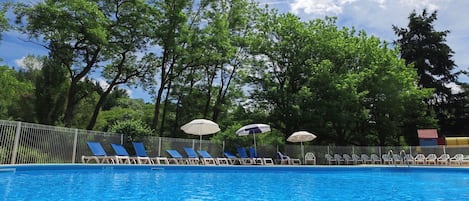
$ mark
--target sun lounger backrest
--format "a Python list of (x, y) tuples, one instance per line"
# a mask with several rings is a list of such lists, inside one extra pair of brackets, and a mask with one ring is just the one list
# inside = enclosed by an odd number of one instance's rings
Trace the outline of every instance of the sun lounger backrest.
[(143, 143), (139, 142), (134, 142), (132, 143), (134, 148), (134, 149), (137, 156), (142, 157), (148, 157), (146, 150)]
[(116, 155), (121, 156), (129, 156), (129, 155), (125, 148), (122, 144), (111, 144), (111, 145), (114, 150), (116, 154)]
[(189, 159), (190, 158), (198, 158), (197, 152), (192, 148), (186, 147), (184, 147), (184, 151), (185, 151)]
[(258, 158), (257, 152), (255, 148), (253, 147), (249, 147), (249, 154), (251, 158)]
[(198, 152), (202, 157), (203, 158), (213, 158), (207, 151), (203, 150), (199, 150)]
[(278, 159), (290, 159), (290, 157), (281, 153), (282, 152), (277, 152), (277, 155)]
[(249, 157), (244, 147), (238, 147), (237, 149), (238, 155), (239, 153), (240, 158), (249, 158)]
[(166, 150), (169, 155), (173, 158), (183, 158), (181, 154), (176, 150)]
[(89, 147), (93, 154), (93, 155), (98, 156), (105, 156), (107, 155), (103, 147), (102, 146), (99, 142), (87, 142), (88, 147)]
[(226, 156), (225, 157), (232, 159), (237, 158), (235, 155), (230, 152), (226, 151), (225, 151), (222, 153)]

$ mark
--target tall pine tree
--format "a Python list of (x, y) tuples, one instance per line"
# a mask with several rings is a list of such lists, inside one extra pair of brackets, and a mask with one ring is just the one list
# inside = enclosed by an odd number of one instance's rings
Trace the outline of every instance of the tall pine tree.
[(429, 114), (434, 112), (438, 120), (440, 131), (444, 135), (457, 132), (451, 129), (459, 118), (455, 112), (464, 108), (454, 108), (455, 105), (462, 105), (455, 102), (461, 101), (460, 94), (454, 94), (448, 84), (457, 83), (458, 76), (461, 72), (456, 70), (456, 65), (452, 58), (454, 53), (452, 49), (446, 44), (446, 38), (450, 31), (436, 31), (434, 28), (434, 23), (437, 19), (437, 10), (430, 14), (424, 9), (421, 14), (417, 14), (415, 10), (408, 16), (409, 22), (407, 28), (400, 28), (393, 25), (393, 29), (398, 38), (394, 43), (400, 46), (401, 56), (405, 60), (407, 65), (413, 65), (418, 74), (418, 83), (420, 87), (434, 89), (434, 96), (430, 99), (426, 100), (429, 110)]

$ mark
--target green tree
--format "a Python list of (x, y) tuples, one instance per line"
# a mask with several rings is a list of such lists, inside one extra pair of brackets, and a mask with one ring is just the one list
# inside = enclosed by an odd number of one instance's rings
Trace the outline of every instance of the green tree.
[(33, 88), (32, 84), (27, 82), (23, 82), (18, 79), (16, 71), (6, 66), (0, 66), (0, 88), (2, 89), (2, 93), (0, 93), (0, 118), (3, 119), (13, 118), (14, 119), (18, 119), (18, 116), (9, 116), (9, 110), (13, 104), (23, 102), (21, 98), (24, 94), (28, 94)]
[(143, 140), (141, 139), (145, 137), (154, 135), (154, 130), (149, 127), (148, 125), (143, 122), (139, 120), (127, 119), (128, 120), (119, 121), (114, 124), (109, 128), (109, 132), (123, 134), (125, 135), (125, 139), (124, 143), (127, 147), (131, 147), (131, 143), (133, 142)]
[[(129, 97), (126, 90), (115, 87), (109, 95), (102, 107), (102, 110), (105, 111), (110, 110), (114, 107), (119, 106), (119, 100), (122, 99), (129, 99)], [(98, 88), (98, 93), (102, 93), (103, 89), (101, 87), (99, 90)], [(100, 91), (102, 92), (99, 92)]]
[[(263, 14), (258, 25), (251, 49), (254, 60), (252, 71), (247, 73), (249, 81), (252, 85), (252, 99), (256, 100), (258, 105), (269, 113), (269, 119), (274, 128), (279, 129), (286, 137), (296, 130), (309, 130), (320, 135), (318, 142), (328, 144), (346, 145), (350, 144), (367, 145), (378, 144), (382, 145), (399, 143), (401, 121), (405, 105), (428, 96), (428, 92), (419, 90), (414, 84), (416, 76), (412, 68), (405, 65), (403, 61), (399, 60), (397, 51), (387, 48), (387, 44), (374, 37), (369, 37), (362, 31), (358, 33), (353, 29), (344, 28), (340, 30), (335, 24), (335, 19), (329, 18), (307, 22), (301, 22), (298, 17), (290, 14), (283, 14), (279, 15), (273, 12)], [(408, 98), (415, 96), (419, 97), (416, 99)]]
[(4, 31), (8, 30), (9, 26), (8, 20), (5, 15), (6, 12), (9, 6), (7, 3), (4, 3), (0, 4), (0, 43), (2, 39), (2, 35), (3, 31)]
[[(167, 1), (157, 1), (153, 6), (159, 10), (161, 14), (161, 18), (157, 22), (157, 32), (153, 35), (155, 44), (161, 49), (161, 53), (154, 53), (147, 56), (150, 58), (155, 58), (153, 64), (159, 75), (158, 84), (154, 83), (150, 84), (155, 98), (155, 105), (153, 118), (151, 126), (152, 129), (158, 129), (158, 125), (160, 122), (160, 113), (162, 110), (162, 103), (164, 97), (168, 97), (171, 89), (172, 81), (180, 71), (175, 69), (181, 57), (184, 53), (184, 48), (186, 45), (187, 32), (190, 26), (188, 16), (192, 14), (192, 1), (186, 0), (171, 0)], [(193, 17), (191, 23), (196, 24), (199, 20)], [(199, 7), (203, 8), (203, 2)], [(165, 88), (166, 90), (166, 96), (165, 95)], [(156, 55), (161, 55), (157, 57)]]
[(87, 129), (89, 130), (93, 129), (100, 111), (108, 96), (116, 86), (123, 84), (135, 84), (135, 80), (143, 79), (153, 75), (154, 69), (146, 65), (140, 65), (137, 61), (137, 53), (146, 48), (152, 32), (155, 28), (154, 21), (157, 17), (158, 13), (143, 1), (131, 1), (123, 0), (121, 1), (104, 1), (100, 7), (102, 11), (109, 19), (106, 28), (108, 35), (108, 42), (103, 48), (104, 53), (108, 59), (109, 64), (105, 66), (102, 75), (106, 79), (107, 87), (99, 93), (100, 97), (91, 116)]
[(409, 22), (407, 28), (400, 28), (396, 26), (393, 26), (395, 33), (399, 38), (394, 42), (400, 47), (401, 57), (405, 60), (407, 65), (413, 64), (417, 71), (419, 78), (419, 86), (426, 88), (431, 88), (435, 89), (436, 98), (435, 101), (439, 102), (443, 101), (445, 97), (451, 96), (451, 89), (445, 85), (456, 81), (458, 73), (453, 72), (456, 66), (452, 58), (454, 53), (446, 43), (446, 36), (450, 33), (448, 30), (442, 31), (436, 31), (433, 24), (437, 19), (437, 11), (435, 11), (429, 15), (425, 8), (419, 16), (415, 10), (408, 16)]
[[(236, 1), (206, 1), (189, 15), (189, 25), (185, 39), (184, 48), (173, 73), (174, 77), (171, 82), (171, 93), (167, 93), (165, 97), (161, 126), (170, 125), (170, 133), (177, 133), (179, 126), (195, 118), (205, 118), (223, 122), (228, 116), (228, 112), (233, 106), (236, 96), (241, 95), (240, 77), (238, 73), (240, 68), (247, 63), (248, 54), (246, 50), (248, 45), (246, 37), (252, 26), (256, 5), (243, 0)], [(169, 118), (167, 122), (166, 114), (171, 110), (175, 110), (176, 115)]]
[(36, 109), (35, 104), (36, 100), (35, 91), (35, 83), (37, 79), (40, 75), (43, 64), (44, 57), (38, 56), (29, 55), (22, 58), (20, 63), (17, 68), (16, 75), (17, 79), (21, 82), (32, 86), (28, 92), (20, 93), (18, 98), (22, 101), (13, 103), (9, 109), (9, 114), (17, 120), (29, 122), (37, 122), (36, 115)]
[[(433, 97), (426, 100), (429, 109), (427, 113), (431, 118), (435, 114), (439, 122), (440, 134), (444, 135), (458, 133), (462, 134), (460, 130), (455, 130), (454, 125), (463, 118), (456, 112), (463, 110), (461, 102), (459, 103), (463, 94), (455, 95), (449, 86), (451, 84), (457, 85), (457, 81), (458, 75), (462, 72), (455, 70), (456, 66), (452, 58), (454, 53), (450, 47), (446, 43), (446, 36), (451, 32), (447, 30), (443, 31), (436, 31), (434, 28), (434, 23), (437, 19), (437, 10), (430, 14), (424, 9), (421, 14), (417, 14), (415, 10), (408, 16), (409, 22), (406, 28), (401, 28), (393, 26), (394, 31), (398, 38), (395, 42), (400, 48), (401, 57), (405, 60), (407, 65), (413, 65), (418, 74), (418, 83), (420, 87), (434, 89), (434, 93)], [(460, 106), (459, 108), (454, 106)]]
[(17, 15), (17, 22), (21, 31), (33, 38), (41, 40), (45, 43), (43, 46), (48, 47), (50, 51), (56, 51), (55, 55), (63, 66), (67, 68), (69, 80), (69, 86), (67, 94), (67, 101), (64, 116), (64, 120), (65, 126), (71, 127), (75, 108), (83, 96), (78, 94), (85, 94), (80, 91), (80, 83), (93, 69), (97, 68), (97, 64), (103, 59), (100, 54), (107, 41), (107, 33), (105, 27), (107, 24), (107, 19), (100, 9), (98, 1), (76, 0), (57, 1), (51, 0), (47, 0), (31, 6), (23, 4), (17, 4), (15, 11)]
[(51, 51), (49, 57), (45, 59), (39, 76), (37, 78), (35, 84), (35, 90), (36, 102), (35, 106), (36, 110), (36, 117), (39, 123), (43, 124), (54, 125), (60, 121), (65, 109), (66, 97), (63, 95), (67, 93), (69, 80), (67, 70), (67, 69), (54, 55), (57, 51)]

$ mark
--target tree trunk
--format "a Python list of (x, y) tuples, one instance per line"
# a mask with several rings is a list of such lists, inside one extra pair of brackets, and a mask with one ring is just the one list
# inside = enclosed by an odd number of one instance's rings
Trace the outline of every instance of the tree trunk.
[(75, 101), (75, 96), (77, 92), (77, 81), (74, 81), (76, 80), (72, 78), (72, 81), (68, 91), (67, 98), (67, 102), (64, 117), (64, 121), (65, 127), (71, 127), (72, 125), (73, 114), (76, 100)]
[(86, 129), (88, 130), (92, 130), (94, 127), (96, 123), (96, 121), (102, 106), (105, 102), (108, 96), (112, 90), (114, 88), (115, 84), (111, 84), (106, 91), (104, 91), (102, 95), (100, 97), (97, 104), (96, 104), (92, 115), (88, 125), (87, 125)]
[(215, 75), (215, 73), (212, 75), (211, 76), (208, 68), (207, 66), (207, 99), (204, 107), (203, 118), (206, 118), (208, 115), (210, 106), (212, 91), (212, 86), (214, 81)]
[(166, 119), (166, 115), (169, 99), (169, 95), (171, 90), (171, 86), (172, 84), (171, 79), (168, 84), (168, 86), (165, 99), (164, 104), (163, 112), (161, 121), (160, 130), (160, 134), (163, 134), (164, 130), (164, 126)]
[(234, 65), (231, 72), (228, 80), (225, 87), (225, 83), (223, 78), (222, 76), (221, 85), (218, 94), (217, 99), (215, 103), (213, 111), (212, 120), (216, 122), (218, 120), (221, 109), (220, 109), (225, 101), (226, 94), (228, 93), (229, 87), (233, 77), (236, 71), (236, 66), (238, 65)]
[[(67, 103), (65, 112), (64, 117), (64, 121), (65, 127), (71, 127), (74, 113), (74, 108), (81, 98), (76, 97), (78, 90), (77, 85), (78, 87), (78, 82), (88, 74), (96, 63), (98, 59), (98, 56), (100, 52), (101, 48), (97, 46), (97, 49), (92, 52), (91, 57), (92, 58), (87, 58), (87, 64), (86, 66), (81, 72), (74, 76), (73, 73), (72, 66), (67, 66), (68, 69), (70, 74), (71, 80), (70, 89), (69, 87), (67, 98)], [(64, 62), (62, 63), (66, 64), (68, 63)]]

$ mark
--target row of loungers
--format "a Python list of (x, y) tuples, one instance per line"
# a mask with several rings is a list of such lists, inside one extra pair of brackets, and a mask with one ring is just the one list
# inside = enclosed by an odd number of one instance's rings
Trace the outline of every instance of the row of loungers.
[(344, 155), (336, 154), (332, 155), (328, 154), (325, 154), (325, 157), (329, 165), (335, 164), (338, 165), (346, 165), (369, 164), (393, 164), (432, 165), (449, 165), (454, 164), (458, 165), (469, 164), (469, 155), (465, 157), (463, 154), (456, 154), (452, 157), (448, 154), (443, 154), (439, 156), (435, 154), (429, 154), (426, 156), (423, 154), (417, 154), (415, 157), (410, 154), (406, 154), (402, 156), (399, 154), (384, 154), (380, 157), (376, 154), (372, 154), (369, 156), (365, 154), (358, 155), (356, 154), (348, 155), (350, 154), (342, 154)]
[(143, 143), (137, 142), (133, 142), (133, 145), (136, 155), (131, 157), (125, 148), (122, 144), (111, 144), (112, 147), (116, 155), (108, 155), (102, 146), (100, 142), (87, 142), (87, 144), (93, 154), (92, 156), (82, 156), (82, 163), (88, 163), (92, 161), (99, 163), (126, 164), (173, 164), (196, 165), (202, 164), (203, 165), (237, 165), (235, 164), (244, 165), (274, 165), (274, 162), (272, 158), (262, 158), (258, 157), (254, 150), (250, 148), (250, 153), (252, 157), (249, 156), (244, 148), (238, 148), (238, 153), (240, 158), (229, 152), (224, 152), (225, 158), (216, 158), (211, 156), (207, 151), (203, 150), (196, 151), (192, 148), (184, 147), (184, 151), (188, 157), (185, 157), (176, 150), (165, 150), (172, 157), (152, 157), (148, 156)]

